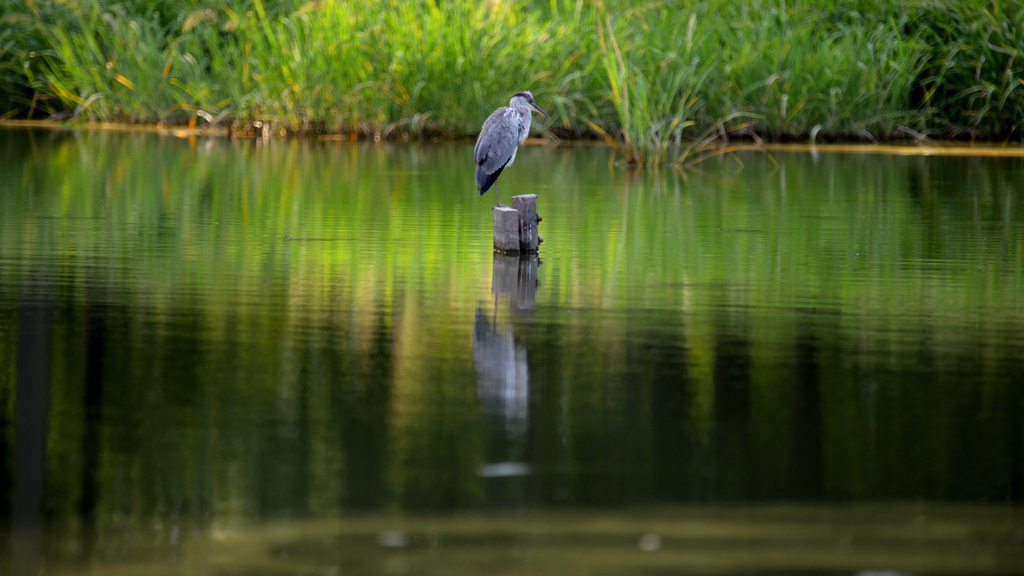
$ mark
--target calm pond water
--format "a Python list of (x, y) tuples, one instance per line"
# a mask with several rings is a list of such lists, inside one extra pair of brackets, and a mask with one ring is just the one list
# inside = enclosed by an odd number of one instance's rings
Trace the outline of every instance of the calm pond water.
[(492, 254), (490, 195), (475, 195), (470, 142), (414, 146), (278, 141), (184, 140), (143, 134), (0, 129), (0, 571), (4, 574), (852, 574), (861, 570), (965, 574), (1024, 573), (1024, 159), (750, 152), (708, 160), (697, 172), (632, 172), (610, 166), (609, 149), (527, 146), (501, 178), (501, 194), (537, 193), (544, 241), (538, 258)]

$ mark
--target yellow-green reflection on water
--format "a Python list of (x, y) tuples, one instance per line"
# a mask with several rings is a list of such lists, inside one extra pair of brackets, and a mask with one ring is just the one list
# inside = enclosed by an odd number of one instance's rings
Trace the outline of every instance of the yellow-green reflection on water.
[[(123, 527), (120, 540), (100, 543), (98, 555), (86, 567), (70, 553), (54, 559), (52, 572), (63, 574), (318, 574), (593, 574), (850, 574), (873, 570), (912, 574), (1018, 574), (1024, 562), (1024, 508), (983, 505), (905, 505), (877, 504), (666, 507), (609, 512), (577, 511), (464, 514), (437, 516), (358, 516), (348, 519), (298, 520), (235, 525), (216, 522), (200, 526), (172, 522), (154, 527)], [(67, 550), (75, 550), (77, 542), (62, 542)]]
[[(1024, 205), (1019, 200), (1024, 158), (741, 153), (709, 160), (694, 172), (609, 172), (606, 149), (525, 147), (502, 179), (503, 194), (538, 193), (544, 241), (539, 258), (505, 258), (491, 253), (491, 196), (475, 196), (469, 143), (397, 147), (340, 143), (189, 141), (139, 134), (2, 130), (0, 136), (0, 483), (5, 524), (36, 525), (33, 553), (0, 546), (0, 566), (69, 570), (246, 573), (327, 573), (351, 557), (349, 571), (554, 571), (575, 562), (611, 573), (651, 568), (705, 571), (894, 569), (918, 573), (1004, 571), (1018, 558), (1024, 485)], [(377, 537), (423, 534), (424, 543), (385, 552)], [(774, 527), (793, 537), (775, 548), (759, 538)], [(451, 535), (474, 528), (498, 535), (486, 542)], [(656, 553), (637, 549), (647, 532), (663, 538)], [(716, 521), (752, 537), (716, 536)], [(290, 537), (310, 543), (281, 557)]]

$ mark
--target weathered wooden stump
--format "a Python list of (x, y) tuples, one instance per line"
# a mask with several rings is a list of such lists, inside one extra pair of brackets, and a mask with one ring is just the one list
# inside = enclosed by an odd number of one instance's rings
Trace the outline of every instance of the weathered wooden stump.
[(493, 207), (494, 239), (494, 249), (507, 254), (524, 253), (536, 253), (543, 239), (539, 237), (537, 227), (542, 219), (537, 215), (536, 200), (536, 195), (531, 194), (512, 197), (512, 207)]
[(538, 233), (537, 227), (539, 220), (537, 212), (536, 201), (537, 197), (533, 194), (512, 197), (512, 207), (517, 210), (519, 217), (519, 232), (520, 252), (525, 253), (532, 253), (538, 251), (540, 240)]
[(494, 248), (504, 253), (518, 253), (520, 248), (519, 225), (519, 216), (517, 211), (511, 207), (503, 206), (492, 208), (493, 218), (493, 228)]

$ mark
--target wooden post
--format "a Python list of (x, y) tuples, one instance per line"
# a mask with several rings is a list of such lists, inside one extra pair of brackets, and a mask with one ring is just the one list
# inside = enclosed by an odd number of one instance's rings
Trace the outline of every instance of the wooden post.
[(538, 253), (539, 245), (544, 240), (538, 236), (538, 224), (542, 220), (537, 213), (536, 200), (536, 194), (513, 196), (511, 207), (504, 206), (492, 208), (494, 248), (502, 253), (509, 254), (526, 253), (524, 254)]
[(539, 248), (540, 239), (538, 233), (537, 226), (540, 220), (538, 216), (536, 202), (537, 196), (533, 194), (512, 196), (511, 206), (518, 212), (519, 238), (519, 251), (523, 253), (536, 253)]
[(519, 224), (519, 216), (517, 211), (511, 207), (503, 206), (492, 208), (493, 218), (493, 230), (494, 248), (504, 253), (518, 253), (520, 249)]

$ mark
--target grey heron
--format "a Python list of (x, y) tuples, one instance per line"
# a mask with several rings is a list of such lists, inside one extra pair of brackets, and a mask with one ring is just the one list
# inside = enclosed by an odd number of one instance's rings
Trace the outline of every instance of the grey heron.
[(493, 184), (496, 192), (497, 206), (501, 207), (500, 196), (496, 182), (502, 171), (513, 163), (519, 144), (523, 143), (528, 135), (531, 124), (531, 110), (535, 110), (550, 118), (534, 101), (533, 95), (528, 91), (522, 91), (512, 96), (509, 107), (499, 107), (485, 122), (480, 133), (474, 149), (474, 158), (476, 166), (476, 180), (479, 194), (483, 195)]

